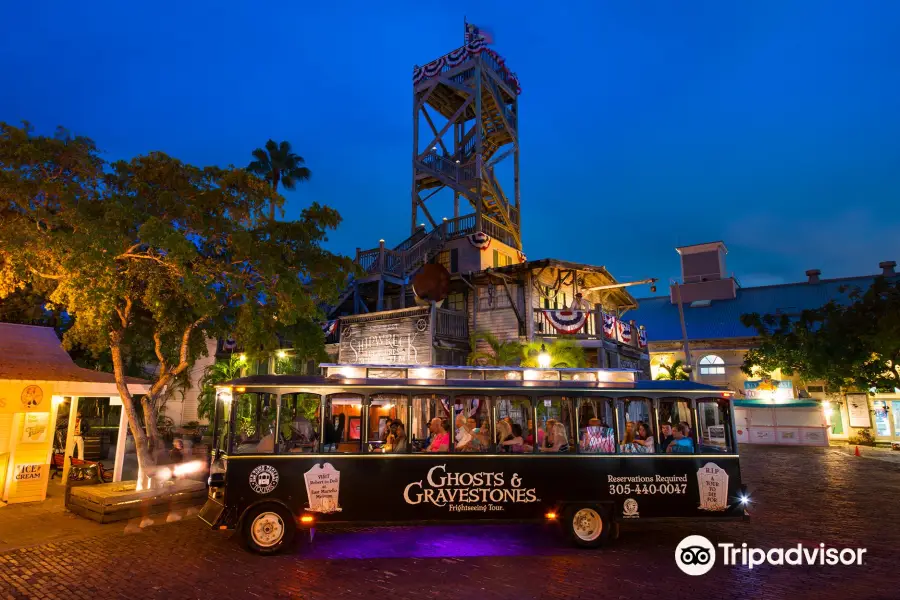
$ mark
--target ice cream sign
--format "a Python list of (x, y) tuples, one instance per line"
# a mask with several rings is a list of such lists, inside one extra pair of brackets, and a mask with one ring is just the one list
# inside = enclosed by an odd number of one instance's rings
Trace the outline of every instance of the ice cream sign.
[(792, 381), (788, 380), (778, 380), (767, 379), (763, 380), (749, 380), (744, 382), (744, 394), (747, 399), (759, 399), (779, 401), (780, 400), (789, 400), (793, 398), (793, 392)]

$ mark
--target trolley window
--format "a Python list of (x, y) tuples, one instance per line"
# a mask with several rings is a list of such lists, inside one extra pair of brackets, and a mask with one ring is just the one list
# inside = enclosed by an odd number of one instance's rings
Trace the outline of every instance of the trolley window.
[(618, 401), (618, 410), (619, 414), (618, 421), (620, 435), (619, 448), (622, 453), (629, 454), (652, 454), (656, 450), (652, 425), (653, 419), (653, 411), (652, 400), (645, 398), (626, 398)]
[(235, 437), (233, 451), (237, 454), (266, 454), (275, 452), (276, 398), (273, 394), (263, 393), (240, 394), (235, 401)]
[(579, 452), (587, 454), (614, 454), (616, 450), (615, 432), (613, 426), (615, 420), (614, 415), (613, 402), (610, 398), (591, 397), (578, 399), (579, 433)]
[(363, 395), (353, 394), (335, 394), (327, 397), (326, 404), (323, 443), (323, 452), (350, 453), (357, 453), (361, 451), (362, 437), (362, 406), (364, 399)]
[(495, 431), (497, 432), (495, 450), (499, 453), (530, 453), (534, 451), (534, 427), (532, 403), (530, 398), (526, 396), (496, 396), (494, 400), (496, 418)]
[[(691, 453), (694, 449), (692, 432), (694, 428), (693, 417), (690, 400), (683, 398), (664, 398), (659, 401), (659, 411), (658, 415), (659, 427), (659, 451), (667, 453)], [(685, 440), (673, 445), (679, 433), (676, 426), (680, 424), (684, 426), (684, 430), (679, 438)]]
[(367, 444), (370, 452), (387, 453), (406, 453), (408, 446), (408, 438), (406, 429), (409, 403), (407, 394), (398, 393), (385, 393), (371, 396), (368, 411), (368, 433)]
[(573, 436), (575, 431), (574, 420), (575, 415), (572, 399), (567, 397), (540, 395), (536, 409), (538, 421), (538, 439), (540, 452), (561, 453), (575, 452), (575, 441)]
[(294, 393), (281, 396), (281, 405), (279, 427), (279, 453), (308, 453), (315, 452), (320, 439), (320, 411), (321, 399), (319, 395), (304, 393)]
[(454, 422), (454, 430), (453, 451), (469, 453), (488, 452), (492, 449), (490, 433), (491, 410), (489, 397), (482, 395), (462, 394), (455, 397), (453, 406)]
[(721, 453), (734, 452), (732, 441), (733, 437), (731, 429), (731, 418), (728, 400), (714, 398), (697, 400), (697, 410), (699, 423), (698, 432), (700, 440), (700, 453)]
[(444, 453), (450, 451), (451, 431), (452, 427), (451, 422), (449, 396), (436, 394), (420, 394), (412, 397), (412, 421), (410, 429), (412, 433), (411, 448), (412, 452), (427, 452)]

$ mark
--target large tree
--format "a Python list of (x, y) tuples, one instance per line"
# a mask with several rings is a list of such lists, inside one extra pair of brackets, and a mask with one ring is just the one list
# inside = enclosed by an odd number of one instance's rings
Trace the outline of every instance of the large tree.
[(788, 376), (797, 375), (806, 381), (823, 381), (832, 390), (852, 388), (862, 390), (874, 388), (880, 391), (892, 391), (900, 386), (900, 280), (878, 277), (868, 289), (847, 288), (847, 302), (832, 301), (817, 309), (803, 311), (799, 316), (747, 314), (741, 317), (742, 324), (757, 330), (760, 337), (759, 346), (746, 353), (742, 370), (750, 375), (779, 369)]
[[(252, 153), (255, 159), (246, 169), (269, 182), (273, 190), (277, 192), (279, 184), (286, 190), (295, 190), (297, 182), (310, 180), (311, 171), (305, 166), (305, 160), (300, 156), (292, 152), (291, 144), (285, 140), (279, 143), (269, 139), (264, 148), (257, 148)], [(269, 206), (269, 218), (274, 220), (276, 204), (273, 200)]]
[[(158, 409), (167, 389), (204, 351), (207, 337), (232, 335), (245, 347), (259, 351), (277, 347), (279, 330), (312, 331), (321, 315), (318, 305), (337, 298), (353, 263), (322, 248), (328, 230), (336, 227), (341, 219), (336, 211), (313, 203), (296, 221), (280, 222), (265, 217), (266, 208), (281, 201), (272, 185), (241, 168), (193, 167), (159, 152), (107, 165), (88, 138), (34, 136), (30, 130), (0, 123), (0, 299), (25, 288), (44, 293), (51, 309), (63, 310), (75, 320), (62, 339), (67, 347), (78, 345), (109, 355), (144, 474), (151, 474), (159, 444)], [(158, 361), (148, 396), (134, 399), (126, 385), (125, 370), (129, 355), (140, 355), (144, 348)]]

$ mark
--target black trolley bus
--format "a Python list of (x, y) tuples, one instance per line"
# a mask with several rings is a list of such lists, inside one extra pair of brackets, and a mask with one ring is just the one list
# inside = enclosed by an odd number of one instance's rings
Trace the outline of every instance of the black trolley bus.
[(748, 497), (741, 480), (730, 392), (689, 381), (638, 381), (633, 372), (612, 370), (323, 365), (325, 376), (260, 375), (237, 379), (217, 389), (213, 450), (208, 499), (199, 516), (213, 529), (238, 530), (250, 550), (264, 554), (277, 552), (290, 543), (298, 529), (314, 529), (317, 524), (386, 524), (479, 521), (559, 521), (577, 546), (596, 547), (618, 534), (618, 523), (677, 518), (743, 518)]

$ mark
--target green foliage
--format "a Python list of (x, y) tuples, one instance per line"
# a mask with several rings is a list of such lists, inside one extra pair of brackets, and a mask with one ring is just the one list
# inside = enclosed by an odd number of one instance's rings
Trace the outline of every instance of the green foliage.
[(787, 376), (797, 375), (805, 381), (824, 381), (831, 390), (853, 388), (864, 390), (871, 388), (889, 392), (900, 386), (900, 280), (878, 277), (868, 290), (852, 289), (849, 304), (842, 304), (832, 301), (818, 309), (803, 311), (798, 320), (784, 315), (770, 315), (748, 314), (741, 317), (743, 325), (756, 329), (761, 339), (759, 346), (746, 353), (742, 371), (752, 376), (757, 369), (767, 373), (779, 369)]
[(218, 361), (207, 367), (200, 381), (200, 391), (197, 412), (198, 417), (212, 423), (214, 415), (216, 395), (215, 386), (219, 385), (240, 377), (242, 368), (248, 364), (238, 356), (233, 355), (226, 361)]
[[(548, 345), (544, 344), (546, 350), (551, 357), (550, 366), (556, 368), (583, 368), (588, 366), (584, 348), (574, 340), (563, 338), (558, 338)], [(536, 368), (540, 367), (538, 358), (541, 350), (542, 342), (534, 341), (525, 345), (522, 354), (521, 366)]]
[[(291, 143), (284, 141), (277, 143), (271, 139), (265, 144), (265, 149), (257, 148), (252, 153), (255, 159), (248, 165), (247, 170), (269, 182), (273, 190), (277, 191), (279, 183), (287, 190), (295, 190), (297, 181), (309, 181), (312, 172), (306, 167), (304, 159), (300, 156), (292, 152)], [(274, 220), (276, 206), (281, 206), (282, 202), (274, 197), (270, 205), (269, 219)]]
[[(515, 340), (501, 341), (495, 336), (489, 332), (477, 332), (470, 335), (470, 352), (467, 358), (467, 365), (488, 366), (517, 366), (522, 356), (522, 344)], [(486, 342), (490, 348), (490, 353), (477, 350), (479, 340)]]
[(659, 367), (660, 371), (655, 379), (659, 380), (689, 380), (688, 374), (683, 369), (684, 361), (680, 360), (675, 360), (672, 365), (660, 364)]
[[(103, 161), (91, 140), (81, 137), (33, 135), (29, 129), (0, 124), (0, 300), (28, 288), (45, 298), (48, 309), (63, 311), (75, 319), (62, 340), (67, 347), (81, 346), (97, 355), (109, 352), (141, 460), (150, 460), (131, 397), (123, 382), (128, 356), (153, 356), (159, 365), (147, 401), (142, 403), (151, 446), (155, 435), (156, 413), (163, 390), (206, 351), (206, 339), (231, 335), (245, 347), (267, 352), (279, 347), (278, 331), (297, 330), (306, 339), (322, 317), (319, 305), (335, 301), (353, 268), (352, 261), (322, 249), (328, 230), (337, 227), (341, 217), (331, 208), (312, 203), (296, 221), (280, 222), (265, 217), (266, 208), (283, 201), (271, 185), (241, 168), (194, 167), (159, 152), (109, 164)], [(325, 343), (319, 329), (318, 344)]]

